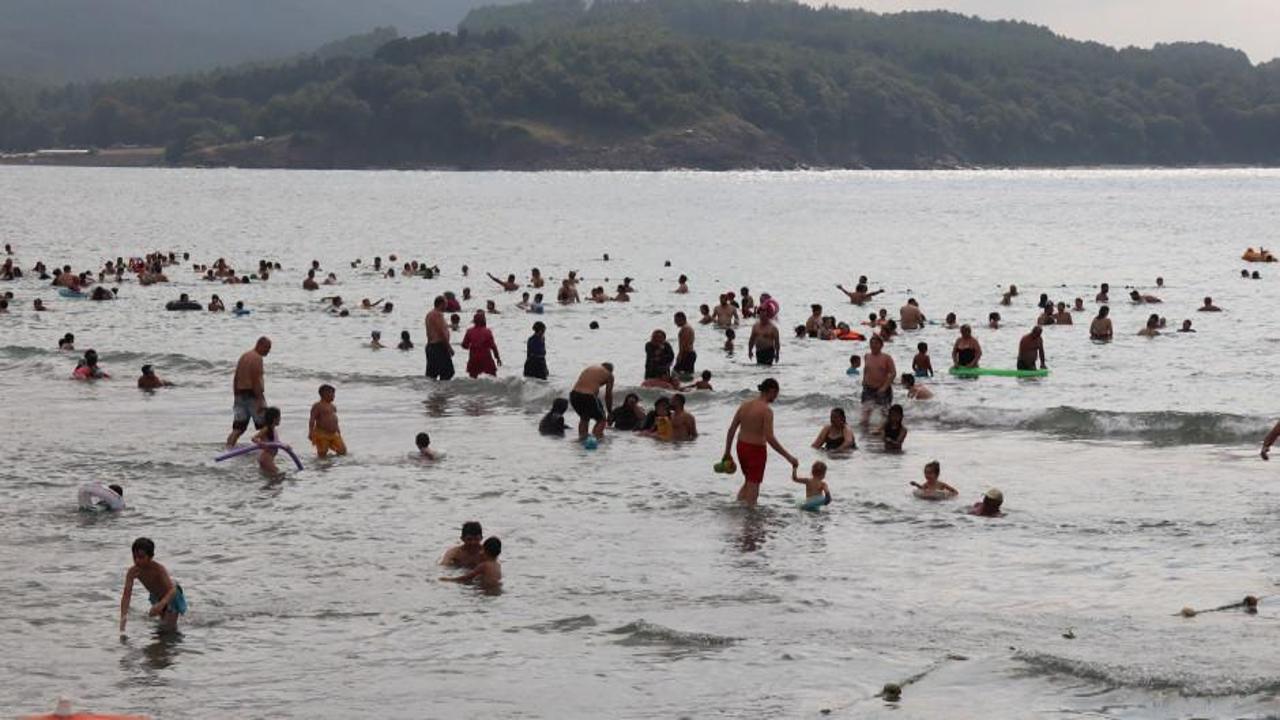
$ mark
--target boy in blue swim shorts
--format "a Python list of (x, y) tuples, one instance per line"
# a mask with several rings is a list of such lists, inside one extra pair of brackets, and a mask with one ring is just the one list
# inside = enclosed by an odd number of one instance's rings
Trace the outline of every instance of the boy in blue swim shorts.
[(148, 615), (160, 618), (161, 630), (176, 631), (179, 616), (187, 612), (187, 603), (181, 586), (175, 583), (164, 566), (154, 560), (155, 546), (153, 540), (140, 536), (132, 545), (133, 565), (128, 569), (121, 599), (119, 631), (124, 634), (135, 580), (139, 580), (148, 591), (151, 605)]

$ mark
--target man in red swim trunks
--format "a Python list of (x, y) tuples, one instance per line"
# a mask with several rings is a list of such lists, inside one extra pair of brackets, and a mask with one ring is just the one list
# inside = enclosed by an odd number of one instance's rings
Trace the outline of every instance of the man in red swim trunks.
[(779, 395), (779, 384), (774, 378), (768, 378), (759, 385), (760, 396), (742, 404), (737, 411), (728, 429), (723, 459), (730, 459), (736, 433), (738, 463), (744, 475), (744, 482), (738, 494), (738, 500), (752, 507), (757, 502), (760, 485), (763, 481), (767, 458), (767, 448), (771, 447), (790, 462), (793, 467), (798, 467), (798, 460), (787, 452), (776, 439), (773, 430), (773, 413), (770, 405)]

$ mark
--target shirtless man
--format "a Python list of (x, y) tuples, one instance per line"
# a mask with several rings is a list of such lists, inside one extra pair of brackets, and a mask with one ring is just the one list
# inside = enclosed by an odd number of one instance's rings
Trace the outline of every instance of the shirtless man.
[(1094, 300), (1099, 303), (1109, 303), (1109, 283), (1102, 283), (1099, 291)]
[(495, 276), (491, 273), (486, 273), (491, 280), (503, 287), (504, 290), (508, 292), (514, 292), (519, 290), (521, 286), (519, 282), (517, 282), (514, 274), (509, 274), (505, 281)]
[(893, 393), (892, 385), (896, 375), (896, 366), (892, 358), (883, 352), (884, 341), (877, 335), (873, 335), (869, 341), (870, 352), (863, 358), (861, 405), (861, 426), (866, 427), (869, 423), (871, 412), (877, 409), (886, 412), (892, 403)]
[(170, 632), (176, 630), (178, 619), (188, 608), (181, 586), (174, 582), (164, 566), (154, 560), (155, 545), (149, 538), (139, 537), (132, 545), (133, 565), (127, 570), (120, 606), (119, 632), (124, 634), (135, 580), (141, 582), (149, 594), (150, 608), (147, 615), (160, 618), (162, 629)]
[(822, 329), (823, 324), (822, 309), (822, 305), (818, 304), (811, 304), (811, 314), (806, 320), (804, 326), (806, 334), (810, 337), (818, 337)]
[[(590, 366), (582, 371), (569, 396), (570, 403), (579, 417), (578, 435), (580, 441), (588, 436), (588, 427), (591, 421), (596, 421), (592, 433), (598, 439), (602, 439), (608, 415), (605, 409), (613, 407), (612, 398), (615, 379), (613, 374), (614, 366), (607, 362), (599, 365)], [(603, 406), (598, 394), (602, 385), (606, 391)]]
[(1138, 331), (1137, 335), (1147, 337), (1154, 337), (1160, 335), (1159, 329), (1160, 325), (1160, 316), (1157, 314), (1152, 314), (1149, 317), (1144, 328)]
[(672, 414), (670, 419), (672, 430), (672, 441), (687, 441), (696, 439), (698, 435), (695, 417), (685, 409), (686, 399), (682, 393), (677, 393), (671, 397)]
[(1111, 319), (1109, 317), (1109, 307), (1104, 305), (1099, 310), (1097, 315), (1090, 325), (1090, 336), (1092, 340), (1101, 341), (1110, 341), (1113, 336), (1113, 328)]
[(579, 294), (574, 283), (571, 279), (567, 278), (562, 281), (561, 288), (558, 290), (557, 297), (558, 302), (562, 304), (571, 304), (580, 302)]
[(869, 293), (866, 285), (861, 283), (856, 286), (854, 291), (849, 291), (841, 285), (837, 284), (837, 288), (843, 292), (849, 299), (851, 303), (860, 306), (876, 296), (883, 293), (883, 288)]
[(748, 359), (754, 358), (759, 365), (769, 366), (780, 360), (780, 351), (781, 343), (777, 325), (772, 322), (769, 317), (761, 314), (753, 327), (748, 342)]
[(1135, 304), (1151, 304), (1162, 303), (1161, 299), (1153, 295), (1140, 293), (1136, 289), (1131, 291), (1130, 296), (1131, 301)]
[(226, 441), (227, 447), (233, 447), (247, 428), (249, 421), (253, 420), (256, 430), (263, 426), (263, 411), (266, 407), (264, 389), (264, 359), (269, 353), (272, 347), (272, 341), (264, 336), (258, 339), (253, 349), (246, 352), (239, 358), (233, 378), (233, 429)]
[(926, 318), (920, 309), (916, 298), (910, 298), (905, 305), (900, 308), (900, 325), (902, 330), (917, 330), (924, 326), (926, 322)]
[(733, 293), (728, 293), (720, 297), (720, 301), (713, 312), (714, 321), (717, 326), (721, 328), (735, 327), (739, 325), (739, 316), (737, 308), (732, 303), (733, 297)]
[(481, 523), (477, 521), (468, 521), (463, 523), (461, 531), (461, 543), (447, 550), (441, 558), (439, 564), (443, 566), (465, 568), (469, 569), (474, 568), (483, 560), (483, 554), (481, 546), (483, 535)]
[(445, 314), (448, 299), (438, 295), (433, 302), (433, 309), (426, 314), (425, 321), (427, 340), (425, 347), (426, 363), (426, 376), (436, 380), (450, 380), (455, 374), (452, 358), (454, 351), (450, 343), (450, 333), (449, 324)]
[(960, 336), (953, 346), (952, 358), (954, 367), (978, 368), (982, 353), (980, 343), (972, 335), (971, 327), (967, 324), (960, 326)]
[(1057, 302), (1057, 311), (1054, 316), (1055, 324), (1060, 325), (1069, 325), (1073, 324), (1073, 318), (1071, 313), (1067, 308), (1065, 302)]
[(687, 321), (685, 313), (677, 312), (674, 316), (674, 322), (679, 329), (677, 336), (678, 346), (674, 369), (675, 373), (682, 376), (694, 376), (697, 354), (694, 348), (695, 333), (692, 327)]
[(1019, 344), (1016, 366), (1018, 370), (1035, 370), (1038, 358), (1040, 369), (1046, 369), (1046, 364), (1042, 334), (1043, 334), (1041, 326), (1036, 326), (1027, 334), (1022, 337)]
[(777, 440), (773, 431), (773, 413), (770, 405), (779, 395), (779, 385), (775, 379), (769, 377), (758, 386), (760, 394), (757, 398), (744, 402), (736, 412), (727, 431), (723, 459), (728, 461), (737, 435), (736, 448), (739, 466), (744, 474), (744, 482), (737, 496), (738, 500), (752, 507), (756, 504), (767, 461), (767, 448), (771, 447), (790, 462), (793, 468), (798, 466), (798, 460), (788, 453)]
[(1204, 304), (1197, 310), (1201, 312), (1222, 312), (1221, 308), (1213, 304), (1212, 298), (1207, 296), (1203, 300)]

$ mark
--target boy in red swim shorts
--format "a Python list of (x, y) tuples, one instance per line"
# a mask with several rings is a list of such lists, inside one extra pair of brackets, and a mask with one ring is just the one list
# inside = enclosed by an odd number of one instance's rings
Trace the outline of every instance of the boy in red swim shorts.
[(723, 459), (730, 459), (735, 437), (738, 462), (744, 476), (744, 482), (738, 494), (738, 500), (750, 506), (756, 505), (767, 461), (767, 448), (771, 447), (786, 459), (794, 467), (798, 467), (798, 460), (787, 452), (776, 439), (773, 430), (773, 414), (770, 405), (778, 397), (780, 386), (774, 378), (768, 378), (759, 385), (760, 396), (743, 403), (736, 412), (727, 433)]

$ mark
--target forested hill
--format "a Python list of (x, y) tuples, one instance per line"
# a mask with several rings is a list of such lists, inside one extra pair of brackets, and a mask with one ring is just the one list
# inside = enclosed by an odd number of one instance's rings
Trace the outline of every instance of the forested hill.
[(943, 12), (884, 15), (762, 0), (597, 0), (588, 7), (576, 0), (539, 1), (471, 12), (459, 34), (436, 34), (392, 41), (370, 58), (314, 58), (275, 67), (70, 88), (41, 94), (11, 93), (8, 107), (0, 97), (0, 146), (163, 144), (172, 162), (296, 167), (429, 166), (540, 168), (928, 167), (1111, 164), (1280, 164), (1280, 61), (1254, 66), (1238, 51), (1207, 44), (1174, 44), (1123, 50), (1061, 38), (1044, 28), (1013, 22), (988, 22)]
[(57, 82), (73, 80), (168, 74), (291, 57), (331, 41), (379, 27), (395, 27), (403, 34), (453, 30), (470, 9), (482, 4), (495, 5), (503, 0), (3, 0), (0, 4), (0, 75)]

